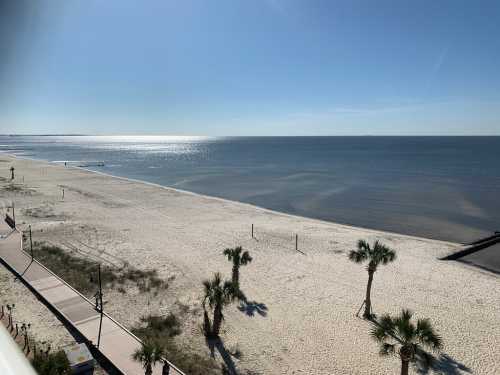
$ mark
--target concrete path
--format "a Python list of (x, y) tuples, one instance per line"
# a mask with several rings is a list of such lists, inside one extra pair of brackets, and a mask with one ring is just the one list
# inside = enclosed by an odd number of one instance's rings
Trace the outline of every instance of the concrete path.
[[(97, 346), (100, 316), (91, 302), (38, 262), (32, 261), (30, 256), (22, 250), (22, 235), (17, 231), (12, 231), (1, 217), (0, 224), (0, 258), (18, 273), (47, 303), (52, 306), (88, 340)], [(131, 355), (140, 345), (139, 340), (118, 323), (108, 316), (104, 315), (102, 325), (101, 339), (99, 351), (124, 374), (137, 375), (145, 374), (143, 368), (136, 362), (131, 359)], [(161, 365), (157, 365), (152, 372), (156, 375), (161, 375)], [(174, 375), (183, 374), (171, 367), (170, 374)]]

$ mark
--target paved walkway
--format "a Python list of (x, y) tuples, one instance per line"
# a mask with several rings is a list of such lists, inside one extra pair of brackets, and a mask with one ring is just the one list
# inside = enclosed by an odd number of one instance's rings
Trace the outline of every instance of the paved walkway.
[[(12, 268), (45, 299), (47, 303), (51, 305), (87, 339), (97, 345), (97, 339), (99, 327), (99, 314), (94, 308), (93, 303), (77, 292), (70, 286), (36, 261), (32, 262), (30, 256), (22, 250), (22, 235), (17, 231), (12, 231), (4, 221), (2, 216), (0, 223), (0, 258)], [(131, 375), (141, 375), (145, 372), (140, 365), (131, 359), (131, 355), (140, 345), (139, 340), (118, 323), (105, 314), (103, 319), (100, 346), (99, 351), (122, 372)], [(161, 375), (161, 365), (157, 365), (154, 369), (154, 375)], [(171, 368), (170, 375), (183, 374)]]

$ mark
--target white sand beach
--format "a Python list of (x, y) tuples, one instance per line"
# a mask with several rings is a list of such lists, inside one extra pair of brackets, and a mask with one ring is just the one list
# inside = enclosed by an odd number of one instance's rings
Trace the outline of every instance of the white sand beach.
[(22, 323), (31, 324), (30, 334), (39, 342), (50, 342), (53, 348), (58, 348), (73, 344), (75, 341), (62, 324), (29, 290), (20, 280), (16, 280), (14, 275), (4, 267), (0, 265), (0, 288), (1, 292), (0, 299), (0, 303), (5, 306), (7, 304), (11, 305), (16, 304), (13, 313), (13, 318), (20, 326)]
[[(381, 266), (375, 275), (372, 292), (374, 313), (398, 313), (402, 307), (415, 311), (417, 317), (429, 317), (445, 343), (438, 374), (500, 374), (500, 276), (458, 262), (437, 260), (441, 256), (460, 248), (456, 244), (353, 227), (287, 215), (236, 202), (213, 198), (44, 162), (15, 158), (1, 153), (0, 162), (0, 209), (4, 212), (6, 207), (15, 201), (17, 220), (21, 228), (31, 223), (35, 240), (49, 242), (67, 249), (78, 249), (80, 254), (120, 266), (124, 261), (143, 270), (157, 269), (162, 278), (171, 279), (169, 288), (157, 296), (131, 289), (125, 294), (115, 291), (105, 294), (106, 310), (130, 328), (142, 315), (186, 308), (188, 312), (179, 340), (185, 345), (210, 355), (200, 331), (201, 315), (202, 282), (218, 270), (230, 278), (231, 265), (222, 254), (223, 249), (240, 245), (251, 253), (254, 261), (241, 269), (241, 287), (249, 299), (256, 302), (255, 310), (244, 312), (238, 310), (238, 304), (228, 307), (222, 338), (227, 349), (241, 351), (241, 359), (232, 359), (242, 374), (398, 374), (400, 363), (397, 357), (383, 358), (378, 355), (378, 345), (369, 335), (370, 323), (355, 316), (364, 298), (367, 276), (365, 266), (351, 263), (346, 256), (359, 239), (379, 240), (397, 251), (398, 259), (388, 266)], [(11, 164), (16, 168), (16, 180), (23, 188), (17, 192), (4, 189), (9, 182)], [(14, 288), (12, 278), (1, 277), (2, 288)], [(298, 234), (299, 252), (295, 250), (295, 234)], [(251, 239), (251, 223), (255, 226), (255, 239)], [(65, 341), (54, 331), (54, 340)], [(34, 313), (33, 324), (39, 314)]]

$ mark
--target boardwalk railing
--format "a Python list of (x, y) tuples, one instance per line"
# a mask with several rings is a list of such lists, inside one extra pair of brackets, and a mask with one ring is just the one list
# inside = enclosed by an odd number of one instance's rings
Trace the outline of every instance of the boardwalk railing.
[[(20, 244), (19, 251), (28, 259), (32, 259), (32, 261), (27, 268), (32, 267), (32, 263), (36, 264), (56, 279), (63, 285), (68, 288), (89, 305), (95, 311), (95, 306), (93, 302), (58, 276), (55, 273), (25, 251), (23, 245), (23, 239), (22, 232), (16, 228), (16, 230), (19, 234), (20, 240)], [(115, 325), (116, 329), (111, 329), (115, 331), (118, 329), (131, 338), (137, 343), (137, 347), (142, 346), (142, 341), (119, 322), (105, 312), (103, 314), (107, 319), (110, 322)], [(73, 321), (65, 316), (64, 312), (59, 310), (59, 308), (47, 300), (39, 291), (32, 287), (31, 287), (52, 309), (58, 312), (61, 317), (84, 337), (86, 336)], [(170, 367), (170, 374), (175, 375), (186, 375), (172, 363), (165, 358), (164, 360)], [(111, 358), (93, 345), (94, 349), (99, 351), (108, 361), (122, 373), (128, 373), (122, 370), (120, 365), (113, 362), (113, 358)], [(19, 271), (11, 267), (15, 272), (19, 274)], [(91, 344), (92, 340), (87, 339)], [(129, 353), (128, 357), (129, 357), (133, 354)], [(157, 368), (155, 368), (155, 373), (157, 372)], [(30, 284), (28, 280), (25, 281)], [(25, 270), (23, 274), (27, 271)]]

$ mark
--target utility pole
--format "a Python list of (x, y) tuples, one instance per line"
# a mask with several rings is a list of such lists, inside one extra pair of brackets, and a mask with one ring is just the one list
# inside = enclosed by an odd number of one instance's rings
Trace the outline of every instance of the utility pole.
[(33, 261), (34, 258), (33, 249), (32, 234), (31, 225), (29, 225), (30, 244), (30, 249), (32, 261)]
[(99, 264), (98, 273), (99, 292), (98, 293), (96, 297), (96, 305), (98, 305), (98, 310), (100, 313), (100, 321), (99, 326), (98, 339), (97, 348), (99, 348), (100, 344), (101, 332), (102, 328), (103, 312), (103, 305), (102, 296), (103, 296), (102, 292), (101, 273), (101, 264)]

